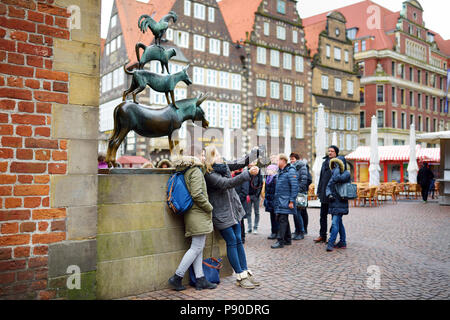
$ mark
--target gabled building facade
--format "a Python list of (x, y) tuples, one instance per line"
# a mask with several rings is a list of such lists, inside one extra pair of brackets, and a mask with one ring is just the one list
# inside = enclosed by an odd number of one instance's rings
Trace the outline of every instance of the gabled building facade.
[(274, 0), (270, 1), (254, 0), (247, 1), (231, 0), (218, 2), (233, 41), (239, 45), (238, 53), (243, 64), (243, 84), (244, 88), (243, 101), (243, 129), (246, 130), (245, 145), (250, 146), (255, 143), (268, 145), (270, 153), (285, 152), (286, 138), (290, 140), (291, 151), (297, 152), (305, 159), (312, 160), (311, 140), (311, 103), (310, 96), (311, 69), (304, 38), (304, 32), (301, 20), (296, 9), (296, 1), (288, 0)]
[(332, 134), (336, 131), (337, 144), (340, 149), (340, 154), (348, 154), (358, 146), (359, 124), (359, 74), (355, 70), (355, 66), (352, 41), (347, 38), (346, 31), (346, 19), (340, 12), (334, 11), (326, 15), (323, 19), (310, 24), (304, 20), (307, 45), (313, 58), (312, 65), (313, 70), (312, 85), (312, 103), (314, 115), (314, 137), (316, 137), (317, 119), (317, 108), (321, 103), (324, 107), (325, 115), (326, 141), (328, 146), (332, 144)]

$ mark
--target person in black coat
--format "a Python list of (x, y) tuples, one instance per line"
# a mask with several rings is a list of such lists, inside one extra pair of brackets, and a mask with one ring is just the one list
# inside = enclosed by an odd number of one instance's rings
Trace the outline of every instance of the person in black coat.
[(328, 148), (328, 156), (324, 157), (324, 161), (322, 164), (318, 186), (317, 191), (318, 198), (319, 198), (321, 203), (320, 214), (320, 226), (319, 237), (313, 240), (318, 243), (326, 243), (327, 239), (327, 224), (329, 204), (328, 198), (326, 195), (326, 188), (329, 181), (331, 177), (331, 171), (329, 165), (330, 160), (337, 157), (339, 153), (339, 148), (333, 145)]
[[(248, 214), (248, 208), (247, 197), (249, 193), (250, 184), (249, 181), (245, 181), (244, 183), (235, 187), (235, 189), (238, 195), (245, 212)], [(244, 224), (245, 216), (241, 221), (241, 232), (242, 242), (245, 243), (245, 222)], [(243, 169), (241, 169), (234, 172), (234, 176), (237, 176), (242, 173)]]
[(429, 191), (431, 183), (434, 178), (434, 175), (427, 163), (424, 163), (421, 169), (420, 169), (418, 173), (417, 180), (418, 184), (420, 184), (422, 191), (421, 189), (422, 197), (425, 204), (427, 201)]
[(271, 234), (267, 239), (276, 239), (279, 228), (279, 224), (276, 218), (275, 210), (274, 205), (274, 201), (276, 185), (276, 180), (277, 166), (273, 165), (269, 165), (267, 168), (267, 175), (265, 183), (264, 205), (266, 212), (270, 212), (271, 230)]
[[(305, 162), (301, 160), (299, 154), (295, 153), (291, 153), (290, 156), (289, 155), (291, 164), (296, 168), (297, 173), (299, 188), (298, 192), (306, 194), (308, 193), (308, 170), (307, 166)], [(297, 208), (297, 213), (294, 217), (295, 231), (293, 236), (293, 240), (300, 240), (304, 239), (304, 235), (306, 232), (305, 221), (303, 217), (307, 216), (306, 208)]]
[[(248, 224), (248, 228), (247, 233), (251, 233), (258, 234), (257, 230), (259, 225), (260, 216), (259, 212), (260, 200), (260, 196), (263, 185), (264, 180), (260, 172), (259, 174), (251, 178), (248, 195), (251, 201), (248, 204), (248, 209), (246, 217)], [(252, 227), (252, 207), (254, 212), (255, 218), (253, 228)]]

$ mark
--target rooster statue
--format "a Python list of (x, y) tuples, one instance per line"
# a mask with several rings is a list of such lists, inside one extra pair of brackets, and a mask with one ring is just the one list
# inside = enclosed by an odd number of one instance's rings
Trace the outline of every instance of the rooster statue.
[(150, 16), (145, 14), (141, 15), (138, 20), (138, 26), (140, 30), (145, 33), (149, 27), (155, 38), (155, 45), (161, 45), (161, 39), (168, 28), (170, 19), (172, 19), (175, 24), (177, 20), (177, 15), (174, 11), (170, 11), (167, 15), (163, 16), (161, 20), (157, 22)]

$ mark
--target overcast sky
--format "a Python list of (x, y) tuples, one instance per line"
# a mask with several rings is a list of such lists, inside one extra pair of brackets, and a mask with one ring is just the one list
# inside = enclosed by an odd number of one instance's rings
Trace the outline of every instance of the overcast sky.
[[(440, 34), (445, 39), (450, 39), (450, 24), (448, 20), (450, 12), (450, 0), (419, 0), (424, 10), (424, 19), (426, 27)], [(362, 1), (360, 0), (298, 0), (298, 10), (301, 18), (305, 18), (314, 15), (335, 9)], [(102, 0), (102, 18), (101, 35), (104, 39), (107, 35), (108, 24), (113, 2), (115, 0)], [(401, 10), (404, 0), (371, 0), (374, 2), (394, 12)], [(136, 0), (128, 0), (132, 2)]]

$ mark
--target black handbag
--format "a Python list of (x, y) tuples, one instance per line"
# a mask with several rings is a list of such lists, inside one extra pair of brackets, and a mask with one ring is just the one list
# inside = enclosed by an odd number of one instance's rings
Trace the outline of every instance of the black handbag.
[(336, 183), (335, 186), (337, 195), (343, 200), (352, 200), (357, 198), (357, 188), (356, 184), (352, 184), (351, 182), (346, 182), (348, 183)]

